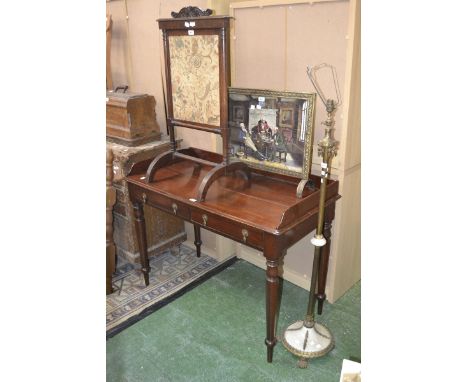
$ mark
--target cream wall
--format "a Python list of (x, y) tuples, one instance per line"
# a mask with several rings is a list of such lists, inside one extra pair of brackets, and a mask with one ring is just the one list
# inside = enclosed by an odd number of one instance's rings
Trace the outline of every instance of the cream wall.
[[(332, 244), (329, 271), (326, 290), (328, 299), (333, 302), (360, 278), (360, 16), (359, 0), (337, 1), (319, 0), (315, 3), (284, 0), (220, 1), (216, 0), (182, 1), (136, 0), (128, 1), (128, 34), (124, 0), (114, 0), (106, 4), (114, 20), (112, 44), (112, 69), (114, 85), (129, 84), (131, 90), (155, 95), (157, 119), (163, 133), (166, 133), (161, 73), (161, 40), (156, 18), (170, 17), (170, 11), (189, 5), (215, 9), (216, 14), (230, 14), (235, 17), (231, 31), (231, 86), (252, 87), (296, 91), (315, 92), (304, 70), (306, 66), (327, 62), (336, 66), (341, 92), (344, 102), (336, 116), (336, 130), (335, 135), (341, 144), (338, 157), (333, 162), (333, 177), (339, 179), (342, 198), (338, 203), (335, 220), (332, 231)], [(284, 278), (304, 288), (309, 289), (312, 266), (312, 249), (309, 235), (288, 250), (283, 269)], [(213, 256), (221, 259), (234, 254), (264, 268), (264, 259), (262, 254), (242, 245), (202, 229), (203, 250)], [(177, 137), (183, 139), (182, 146), (194, 146), (209, 150), (222, 151), (219, 137), (203, 132), (176, 128)], [(327, 116), (320, 102), (317, 109), (315, 143), (322, 137), (323, 129), (320, 124)], [(189, 245), (193, 245), (193, 226), (186, 223)], [(314, 148), (313, 173), (317, 173), (320, 161)], [(331, 82), (326, 82), (324, 91), (328, 94), (332, 94)]]
[(329, 299), (333, 301), (340, 297), (347, 289), (360, 279), (361, 257), (361, 159), (360, 151), (361, 129), (361, 55), (360, 0), (352, 0), (350, 6), (348, 29), (347, 66), (346, 65), (343, 113), (346, 126), (343, 132), (341, 149), (343, 162), (338, 170), (340, 185), (340, 192), (342, 196), (336, 230), (335, 234), (337, 238), (333, 245), (329, 268), (329, 278), (327, 282), (327, 287), (330, 292)]

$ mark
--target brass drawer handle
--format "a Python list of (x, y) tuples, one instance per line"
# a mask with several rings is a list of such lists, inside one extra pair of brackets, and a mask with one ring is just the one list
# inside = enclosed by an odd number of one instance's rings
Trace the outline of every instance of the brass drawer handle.
[(246, 243), (247, 239), (249, 234), (247, 229), (242, 229), (243, 242)]
[(144, 193), (142, 193), (142, 195), (143, 203), (146, 204), (147, 200), (147, 195)]
[(203, 225), (206, 226), (208, 220), (208, 216), (205, 214), (203, 214), (202, 217), (203, 221)]
[(172, 208), (174, 215), (176, 215), (178, 207), (176, 203), (172, 203)]

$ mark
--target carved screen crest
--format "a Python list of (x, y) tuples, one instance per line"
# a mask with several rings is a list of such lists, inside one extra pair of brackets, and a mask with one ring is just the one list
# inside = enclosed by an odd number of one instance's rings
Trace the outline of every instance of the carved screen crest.
[(220, 97), (219, 74), (219, 35), (171, 35), (169, 39), (170, 64), (172, 91), (173, 115), (174, 119), (182, 121), (188, 121), (215, 126), (220, 126)]

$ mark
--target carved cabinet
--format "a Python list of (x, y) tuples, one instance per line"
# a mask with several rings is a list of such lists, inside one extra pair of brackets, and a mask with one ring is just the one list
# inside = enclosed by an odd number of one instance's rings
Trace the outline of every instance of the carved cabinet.
[[(133, 220), (133, 208), (129, 198), (127, 183), (124, 178), (130, 171), (135, 163), (156, 156), (169, 149), (169, 141), (159, 141), (132, 147), (125, 146), (107, 141), (107, 148), (112, 150), (113, 156), (113, 170), (114, 174), (113, 185), (116, 191), (116, 202), (113, 211), (114, 241), (117, 255), (121, 256), (133, 263), (139, 263), (140, 259), (137, 240)], [(173, 246), (177, 245), (186, 240), (186, 236), (183, 221), (169, 213), (146, 207), (144, 209), (146, 222), (149, 256), (156, 255)]]

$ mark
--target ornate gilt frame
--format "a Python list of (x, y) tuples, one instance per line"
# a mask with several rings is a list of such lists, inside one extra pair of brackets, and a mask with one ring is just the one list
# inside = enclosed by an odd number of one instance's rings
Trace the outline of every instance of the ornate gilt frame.
[(310, 179), (310, 177), (312, 162), (313, 142), (315, 123), (316, 97), (316, 93), (291, 92), (260, 89), (239, 88), (229, 87), (228, 92), (229, 96), (228, 99), (230, 99), (231, 94), (238, 94), (257, 97), (259, 96), (280, 98), (299, 99), (310, 102), (307, 111), (307, 129), (304, 144), (303, 160), (302, 171), (296, 171), (278, 168), (258, 163), (248, 162), (244, 162), (250, 167), (256, 168), (265, 171), (273, 172), (298, 178), (302, 178), (305, 182)]

